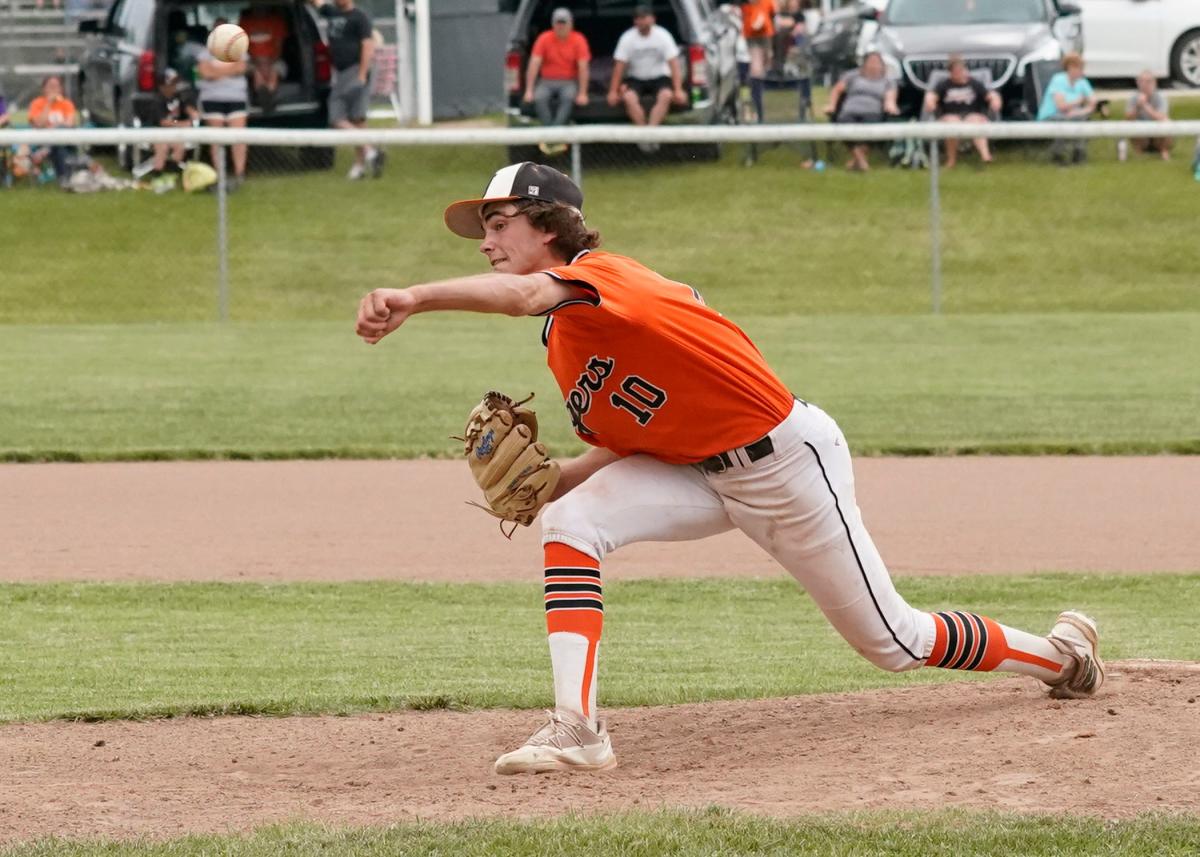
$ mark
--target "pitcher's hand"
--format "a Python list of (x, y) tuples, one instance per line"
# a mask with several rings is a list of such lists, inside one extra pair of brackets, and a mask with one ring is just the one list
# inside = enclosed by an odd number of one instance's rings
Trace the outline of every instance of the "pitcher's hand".
[(414, 310), (415, 303), (411, 294), (405, 289), (377, 289), (364, 296), (360, 303), (357, 317), (356, 332), (366, 343), (374, 344), (401, 326)]

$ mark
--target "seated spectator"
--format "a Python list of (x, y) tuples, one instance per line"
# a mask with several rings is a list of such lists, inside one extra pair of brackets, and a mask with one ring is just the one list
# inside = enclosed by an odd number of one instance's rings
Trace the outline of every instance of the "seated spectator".
[[(989, 91), (983, 83), (971, 76), (965, 61), (961, 55), (952, 55), (948, 64), (949, 76), (926, 94), (924, 106), (926, 111), (942, 122), (983, 124), (989, 122), (988, 111), (998, 113), (1001, 108), (1001, 97), (994, 91)], [(958, 140), (945, 140), (946, 168), (955, 168), (958, 152)], [(980, 138), (971, 140), (984, 164), (992, 162), (987, 138)]]
[[(1090, 82), (1084, 76), (1084, 65), (1082, 57), (1077, 53), (1069, 52), (1062, 59), (1063, 70), (1053, 76), (1047, 86), (1037, 116), (1038, 121), (1086, 121), (1097, 108), (1097, 100)], [(1086, 161), (1086, 139), (1067, 140), (1059, 139), (1051, 144), (1051, 158), (1062, 165), (1069, 162), (1080, 163)], [(1068, 149), (1072, 150), (1068, 157)]]
[[(634, 26), (622, 34), (614, 52), (614, 67), (607, 98), (610, 107), (622, 103), (633, 124), (655, 126), (661, 124), (669, 111), (672, 101), (680, 106), (687, 105), (688, 98), (682, 87), (682, 71), (678, 57), (680, 49), (667, 29), (657, 25), (652, 7), (639, 4), (634, 11)], [(643, 143), (638, 147), (647, 152), (657, 151), (657, 144)], [(642, 97), (654, 99), (648, 115), (641, 102)]]
[(11, 116), (6, 99), (2, 91), (0, 91), (0, 128), (7, 127), (11, 121)]
[[(198, 70), (200, 77), (197, 85), (201, 116), (205, 124), (214, 127), (230, 127), (241, 128), (246, 126), (248, 115), (248, 100), (247, 65), (244, 61), (226, 62), (218, 60), (206, 49), (199, 56)], [(225, 182), (227, 191), (235, 191), (244, 182), (247, 157), (247, 144), (235, 144), (230, 147), (232, 157), (233, 177)], [(217, 148), (212, 148), (213, 165), (217, 167)], [(214, 23), (214, 27), (227, 22), (219, 17)]]
[[(192, 92), (175, 69), (167, 68), (161, 73), (159, 86), (147, 117), (147, 124), (168, 128), (192, 127), (199, 118), (199, 112), (192, 99)], [(185, 144), (155, 143), (154, 147), (153, 168), (156, 175), (160, 175), (169, 167), (172, 172), (181, 172), (185, 154)]]
[(249, 41), (248, 53), (252, 70), (252, 82), (255, 99), (265, 114), (274, 110), (280, 80), (286, 73), (286, 67), (282, 60), (284, 42), (289, 33), (288, 23), (282, 6), (252, 6), (243, 11), (239, 19), (239, 24), (247, 33)]
[[(573, 16), (569, 9), (561, 7), (553, 10), (551, 18), (552, 29), (540, 34), (534, 43), (527, 69), (524, 102), (533, 103), (539, 120), (543, 126), (559, 126), (567, 124), (574, 106), (587, 106), (588, 100), (590, 49), (585, 37), (573, 29)], [(565, 153), (567, 145), (540, 143), (539, 148), (543, 154), (551, 155)]]
[[(74, 104), (63, 95), (62, 81), (59, 77), (51, 75), (43, 80), (40, 96), (34, 99), (29, 108), (28, 114), (29, 124), (35, 128), (52, 129), (77, 126), (78, 122), (78, 115)], [(34, 167), (40, 167), (48, 157), (53, 165), (56, 178), (61, 182), (67, 180), (67, 158), (73, 147), (61, 145), (37, 148), (32, 155)]]
[[(1124, 117), (1129, 120), (1163, 122), (1169, 121), (1169, 108), (1166, 97), (1158, 90), (1156, 79), (1151, 71), (1142, 71), (1137, 78), (1137, 92), (1129, 98)], [(1157, 151), (1163, 160), (1170, 160), (1171, 155), (1172, 139), (1168, 137), (1133, 138), (1132, 143), (1137, 150), (1142, 152)]]
[[(896, 83), (888, 78), (882, 56), (879, 52), (872, 51), (865, 55), (860, 68), (846, 72), (830, 91), (830, 101), (825, 111), (832, 121), (839, 123), (881, 123), (885, 116), (895, 116), (899, 114)], [(846, 165), (847, 170), (866, 172), (869, 168), (868, 155), (869, 143), (850, 142), (851, 158)]]

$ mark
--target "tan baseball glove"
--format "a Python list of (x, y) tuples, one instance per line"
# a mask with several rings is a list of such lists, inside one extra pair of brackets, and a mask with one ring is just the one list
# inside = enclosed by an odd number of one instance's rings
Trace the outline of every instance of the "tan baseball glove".
[(533, 396), (516, 403), (506, 396), (491, 390), (470, 413), (464, 433), (464, 453), (476, 482), (483, 491), (487, 506), (473, 503), (501, 520), (529, 526), (551, 496), (560, 478), (560, 466), (550, 459), (543, 444), (537, 442), (538, 424), (534, 411), (521, 406)]

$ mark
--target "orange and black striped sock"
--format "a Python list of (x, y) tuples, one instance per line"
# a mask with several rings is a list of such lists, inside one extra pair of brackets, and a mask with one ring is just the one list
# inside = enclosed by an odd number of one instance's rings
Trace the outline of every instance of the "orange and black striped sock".
[(944, 611), (931, 614), (935, 630), (934, 644), (925, 666), (961, 670), (984, 671), (1002, 670), (1031, 676), (1047, 682), (1059, 679), (1062, 671), (1071, 661), (1051, 644), (1048, 639), (1002, 625), (989, 618), (965, 611)]
[(554, 676), (556, 709), (574, 711), (594, 726), (598, 647), (603, 625), (603, 601), (599, 567), (599, 561), (565, 544), (550, 541), (545, 546), (545, 603), (548, 637)]

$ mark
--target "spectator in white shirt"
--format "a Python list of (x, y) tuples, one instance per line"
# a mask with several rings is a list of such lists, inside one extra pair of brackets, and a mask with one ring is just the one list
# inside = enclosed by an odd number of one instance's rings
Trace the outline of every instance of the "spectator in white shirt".
[[(634, 11), (634, 26), (621, 35), (614, 53), (615, 62), (607, 98), (610, 107), (622, 102), (630, 119), (636, 125), (660, 125), (669, 111), (672, 103), (682, 106), (687, 104), (687, 96), (683, 89), (678, 45), (667, 30), (657, 25), (652, 7), (640, 4)], [(654, 99), (648, 115), (642, 104), (642, 97)], [(655, 151), (657, 144), (639, 144), (643, 151)]]

